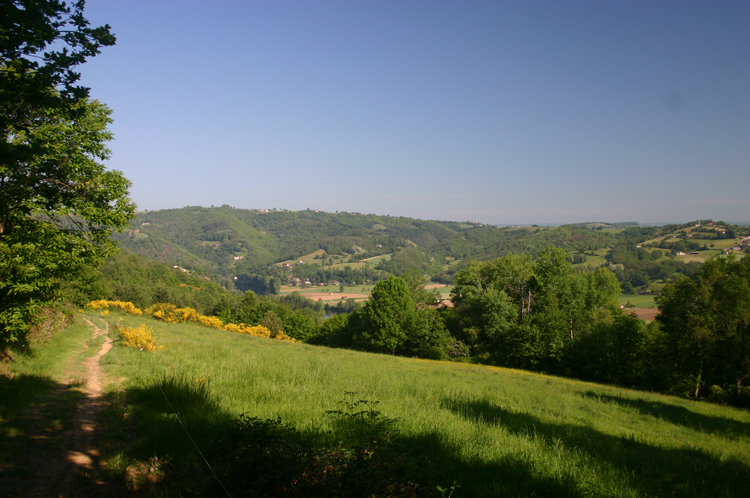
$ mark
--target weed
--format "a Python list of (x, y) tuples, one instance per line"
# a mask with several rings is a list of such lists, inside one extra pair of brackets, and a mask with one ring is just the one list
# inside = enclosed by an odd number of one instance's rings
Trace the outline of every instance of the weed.
[(86, 380), (84, 378), (77, 376), (76, 375), (73, 379), (68, 382), (68, 387), (71, 388), (75, 388), (84, 386), (86, 384)]
[(313, 497), (333, 495), (351, 497), (403, 496), (416, 497), (438, 496), (437, 491), (443, 494), (440, 487), (418, 484), (435, 478), (436, 473), (430, 464), (415, 452), (410, 451), (400, 455), (392, 440), (394, 420), (387, 417), (374, 408), (379, 402), (354, 399), (355, 392), (347, 392), (343, 401), (344, 409), (328, 411), (329, 415), (334, 417), (340, 431), (334, 431), (333, 436), (342, 440), (338, 445), (325, 442), (330, 439), (314, 428), (304, 433), (278, 419), (263, 419), (243, 415), (235, 421), (227, 439), (214, 445), (211, 458), (219, 462), (220, 473), (230, 489), (241, 490), (239, 496), (286, 496)]
[(334, 419), (334, 425), (337, 435), (343, 438), (342, 444), (346, 447), (352, 449), (357, 459), (370, 457), (376, 449), (389, 445), (392, 441), (394, 434), (395, 419), (388, 418), (376, 409), (380, 401), (372, 401), (361, 399), (355, 401), (356, 392), (346, 391), (344, 399), (338, 403), (344, 406), (344, 410), (330, 410), (325, 413)]

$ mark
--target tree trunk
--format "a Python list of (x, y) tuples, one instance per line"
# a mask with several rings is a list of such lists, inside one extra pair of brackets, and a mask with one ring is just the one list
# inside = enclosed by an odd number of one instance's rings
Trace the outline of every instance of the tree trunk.
[(699, 374), (697, 379), (695, 392), (694, 397), (697, 398), (699, 397), (699, 393), (701, 380), (702, 369), (701, 367), (701, 371)]

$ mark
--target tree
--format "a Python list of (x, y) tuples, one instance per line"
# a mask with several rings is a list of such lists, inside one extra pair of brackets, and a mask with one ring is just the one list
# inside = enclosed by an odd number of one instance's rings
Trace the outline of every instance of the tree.
[(115, 44), (108, 26), (92, 28), (83, 16), (83, 1), (77, 2), (70, 7), (57, 0), (14, 0), (0, 4), (0, 81), (0, 204), (0, 341), (15, 341), (23, 337), (40, 306), (57, 298), (61, 280), (73, 277), (85, 267), (97, 264), (116, 249), (110, 238), (111, 229), (123, 230), (136, 208), (128, 197), (129, 182), (118, 171), (106, 171), (101, 162), (110, 156), (105, 143), (113, 137), (107, 129), (111, 111), (102, 104), (88, 99), (88, 89), (75, 84), (80, 76), (73, 68), (99, 53), (99, 47)]
[(687, 387), (695, 397), (702, 395), (701, 386), (717, 386), (725, 390), (734, 385), (737, 399), (743, 395), (743, 381), (750, 376), (750, 257), (739, 261), (733, 256), (710, 259), (706, 261), (695, 280), (684, 277), (666, 285), (656, 300), (660, 313), (657, 318), (668, 338), (670, 359), (674, 367), (673, 390), (684, 391)]
[(361, 329), (354, 340), (365, 349), (378, 352), (397, 354), (409, 338), (409, 332), (414, 324), (416, 308), (411, 298), (411, 294), (405, 281), (398, 277), (391, 276), (386, 280), (379, 281), (373, 288), (370, 299), (359, 312), (362, 322)]
[(454, 334), (472, 348), (473, 355), (480, 360), (510, 366), (554, 371), (562, 367), (566, 347), (592, 331), (597, 324), (608, 319), (618, 312), (616, 301), (619, 285), (613, 273), (606, 269), (575, 273), (565, 251), (558, 248), (549, 248), (542, 251), (537, 260), (532, 262), (528, 256), (512, 255), (485, 262), (474, 262), (456, 275), (456, 283), (451, 293), (454, 306), (455, 327)]
[(268, 329), (271, 333), (271, 337), (274, 337), (280, 333), (284, 331), (283, 323), (276, 313), (272, 310), (268, 309), (266, 312), (262, 319), (261, 318), (260, 324)]
[(437, 306), (442, 300), (440, 293), (437, 289), (427, 290), (426, 286), (429, 282), (422, 274), (413, 269), (409, 269), (401, 275), (410, 290), (412, 299), (416, 305), (422, 307)]
[(409, 356), (439, 360), (445, 359), (449, 350), (455, 341), (448, 332), (439, 311), (435, 308), (429, 307), (419, 307), (415, 313), (411, 328), (408, 332), (408, 338), (404, 346), (405, 354)]

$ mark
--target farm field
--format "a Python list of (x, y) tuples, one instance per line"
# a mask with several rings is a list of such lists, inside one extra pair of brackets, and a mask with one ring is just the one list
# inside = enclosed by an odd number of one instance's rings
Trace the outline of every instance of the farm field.
[(362, 259), (361, 261), (369, 263), (372, 265), (376, 266), (378, 264), (382, 261), (388, 261), (392, 258), (392, 254), (383, 254), (385, 255), (376, 256), (368, 258)]
[[(357, 393), (356, 398), (379, 402), (378, 411), (396, 422), (396, 441), (403, 449), (425, 455), (439, 469), (443, 487), (455, 480), (462, 486), (453, 496), (491, 497), (498, 496), (626, 497), (647, 496), (745, 496), (745, 483), (750, 467), (750, 412), (670, 397), (506, 369), (449, 362), (435, 362), (285, 343), (186, 324), (174, 325), (112, 311), (106, 318), (88, 311), (83, 315), (98, 323), (107, 322), (115, 347), (101, 360), (111, 381), (108, 388), (112, 405), (102, 425), (112, 431), (104, 460), (110, 475), (118, 475), (131, 462), (153, 459), (207, 474), (203, 480), (210, 483), (210, 476), (164, 400), (163, 390), (200, 447), (210, 447), (210, 440), (218, 441), (231, 420), (242, 414), (272, 419), (278, 417), (302, 431), (314, 427), (339, 438), (326, 411), (338, 409), (346, 391)], [(132, 325), (148, 324), (163, 349), (149, 355), (121, 346), (114, 324)], [(170, 496), (179, 494), (180, 478), (168, 473), (162, 485)]]
[[(346, 255), (342, 257), (342, 255), (334, 256), (335, 263), (331, 265), (326, 265), (326, 268), (330, 268), (339, 269), (347, 267), (354, 269), (362, 268), (368, 265), (372, 267), (376, 266), (383, 259), (387, 260), (391, 258), (391, 254), (387, 254), (350, 262), (352, 255)], [(326, 254), (324, 250), (320, 249), (294, 260), (286, 260), (276, 264), (276, 266), (281, 266), (284, 264), (297, 264), (300, 260), (305, 264), (321, 267), (320, 255)]]
[(634, 295), (626, 294), (620, 294), (618, 301), (620, 305), (624, 305), (629, 302), (637, 308), (656, 308), (653, 294), (638, 294)]
[(281, 266), (284, 264), (293, 264), (299, 262), (297, 261), (302, 261), (306, 264), (315, 264), (320, 265), (319, 259), (315, 259), (316, 256), (320, 256), (326, 252), (322, 249), (320, 249), (308, 254), (300, 257), (300, 258), (293, 260), (288, 260), (277, 263), (276, 262), (276, 266)]
[[(316, 286), (305, 288), (294, 286), (285, 285), (281, 286), (280, 295), (287, 295), (294, 292), (298, 292), (305, 297), (316, 301), (320, 299), (324, 302), (331, 302), (343, 299), (353, 298), (357, 301), (365, 301), (369, 296), (374, 284), (368, 284), (366, 285), (346, 286), (343, 293), (340, 292), (339, 286)], [(437, 284), (429, 284), (424, 287), (427, 289), (438, 289), (443, 299), (449, 299), (453, 285)]]
[(572, 265), (576, 268), (597, 268), (606, 262), (605, 256), (610, 251), (606, 249), (601, 249), (593, 252), (596, 255), (586, 254), (586, 261), (582, 263)]

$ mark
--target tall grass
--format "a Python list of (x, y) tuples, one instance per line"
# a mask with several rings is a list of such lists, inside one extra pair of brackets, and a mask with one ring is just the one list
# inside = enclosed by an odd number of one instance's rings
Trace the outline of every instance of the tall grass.
[(264, 418), (280, 418), (302, 430), (315, 426), (322, 431), (334, 429), (325, 412), (336, 408), (345, 391), (356, 391), (359, 398), (380, 401), (379, 408), (387, 417), (398, 419), (398, 441), (405, 451), (419, 451), (435, 462), (449, 483), (453, 478), (463, 486), (456, 496), (698, 496), (715, 497), (746, 496), (747, 477), (750, 473), (750, 412), (652, 394), (512, 370), (465, 364), (435, 362), (285, 343), (186, 324), (164, 324), (151, 319), (113, 313), (105, 319), (132, 327), (147, 322), (164, 350), (149, 355), (118, 346), (104, 358), (111, 376), (125, 378), (126, 410), (141, 411), (140, 420), (148, 420), (156, 434), (145, 438), (148, 447), (139, 448), (141, 459), (152, 455), (177, 458), (194, 450), (176, 425), (160, 390), (171, 390), (177, 412), (197, 431), (202, 445), (220, 436), (222, 425), (242, 414)]

